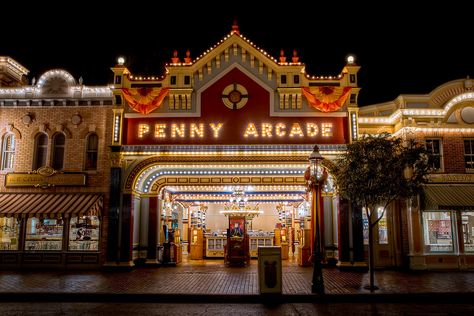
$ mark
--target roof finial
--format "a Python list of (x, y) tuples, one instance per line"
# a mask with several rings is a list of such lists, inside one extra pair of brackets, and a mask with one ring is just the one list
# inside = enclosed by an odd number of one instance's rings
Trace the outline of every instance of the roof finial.
[(280, 52), (280, 58), (279, 56), (280, 63), (286, 63), (286, 59), (285, 54), (283, 49), (281, 49)]
[(464, 86), (466, 90), (472, 90), (474, 85), (473, 80), (470, 79), (469, 75), (468, 75), (466, 80), (464, 82)]
[(234, 22), (233, 22), (231, 34), (237, 33), (235, 34), (240, 35), (239, 27), (237, 23), (237, 19), (234, 19)]
[(292, 62), (294, 63), (298, 63), (299, 59), (298, 55), (297, 54), (297, 50), (295, 49), (294, 48), (293, 53)]
[(186, 58), (185, 56), (184, 60), (186, 64), (190, 64), (191, 62), (190, 51), (189, 48), (186, 52)]
[(171, 59), (173, 64), (174, 62), (175, 64), (180, 62), (178, 55), (178, 54), (177, 50), (174, 50), (173, 53), (173, 57)]

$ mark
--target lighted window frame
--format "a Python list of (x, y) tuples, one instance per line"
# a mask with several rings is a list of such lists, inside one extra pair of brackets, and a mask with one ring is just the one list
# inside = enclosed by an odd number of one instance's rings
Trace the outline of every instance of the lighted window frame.
[(13, 169), (15, 150), (15, 138), (14, 134), (10, 133), (8, 133), (3, 136), (2, 145), (2, 149), (1, 158), (2, 160), (1, 165), (1, 169), (4, 170)]
[(58, 251), (62, 250), (64, 227), (64, 223), (62, 218), (51, 219), (49, 218), (44, 218), (30, 217), (27, 221), (26, 229), (25, 246), (24, 245), (26, 251)]
[(20, 236), (19, 235), (20, 231), (21, 223), (19, 218), (11, 217), (0, 217), (0, 250), (18, 250)]
[(189, 75), (185, 75), (187, 76), (184, 76), (184, 83), (185, 85), (189, 85), (191, 81), (191, 77)]
[(34, 152), (33, 169), (34, 170), (46, 165), (47, 161), (47, 157), (48, 143), (49, 143), (47, 134), (41, 132), (36, 135), (35, 138)]
[(465, 168), (467, 172), (474, 172), (474, 139), (464, 139), (464, 154)]
[(432, 155), (433, 159), (433, 166), (432, 166), (435, 172), (442, 172), (443, 170), (443, 156), (442, 143), (441, 139), (436, 139), (428, 138), (426, 139), (425, 140), (425, 147), (428, 152)]
[(470, 254), (474, 253), (474, 211), (462, 211), (461, 214), (461, 225), (464, 247), (464, 252), (466, 253), (470, 253)]
[(100, 227), (100, 221), (98, 216), (93, 216), (83, 215), (85, 216), (72, 217), (70, 221), (69, 237), (68, 248), (69, 251), (99, 251)]
[(441, 211), (424, 211), (422, 214), (423, 231), (424, 249), (425, 253), (454, 253), (454, 233), (453, 224), (455, 220), (454, 216), (455, 212), (443, 210)]
[(300, 76), (298, 75), (294, 75), (293, 78), (293, 83), (295, 84), (299, 84), (300, 82)]
[(91, 133), (86, 136), (85, 158), (85, 164), (84, 169), (87, 170), (97, 170), (98, 154), (98, 145), (99, 141), (98, 136), (96, 133)]
[(53, 144), (52, 153), (52, 160), (51, 165), (53, 169), (58, 170), (63, 170), (64, 168), (65, 146), (65, 135), (62, 133), (57, 133), (53, 135), (52, 140)]
[[(377, 215), (377, 218), (381, 216), (383, 212), (383, 217), (379, 221), (376, 226), (378, 230), (378, 235), (377, 244), (388, 244), (388, 234), (387, 219), (387, 215), (388, 209), (386, 209), (384, 213), (383, 211), (383, 207), (377, 207), (377, 214), (372, 215), (373, 220)], [(368, 245), (369, 241), (369, 236), (368, 232), (369, 224), (365, 209), (364, 207), (362, 210), (363, 229), (363, 233), (364, 245)]]

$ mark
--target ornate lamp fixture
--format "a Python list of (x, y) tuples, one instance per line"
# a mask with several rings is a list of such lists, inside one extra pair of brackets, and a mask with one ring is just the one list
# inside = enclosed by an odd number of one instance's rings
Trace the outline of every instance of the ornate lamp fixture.
[(229, 197), (229, 202), (225, 204), (224, 209), (219, 213), (229, 216), (245, 216), (247, 220), (250, 220), (264, 212), (259, 210), (259, 203), (253, 204), (248, 203), (248, 196), (245, 195), (245, 189), (239, 186), (231, 188), (232, 194), (230, 198)]
[(324, 158), (319, 151), (319, 147), (315, 144), (313, 151), (309, 156), (310, 170), (309, 185), (312, 195), (312, 221), (314, 237), (313, 248), (313, 265), (312, 288), (312, 293), (324, 293), (324, 281), (322, 271), (322, 261), (324, 256), (321, 250), (323, 245), (322, 240), (322, 234), (320, 225), (321, 221), (320, 216), (321, 216), (320, 203), (320, 197), (321, 187), (326, 175), (324, 170), (321, 164)]

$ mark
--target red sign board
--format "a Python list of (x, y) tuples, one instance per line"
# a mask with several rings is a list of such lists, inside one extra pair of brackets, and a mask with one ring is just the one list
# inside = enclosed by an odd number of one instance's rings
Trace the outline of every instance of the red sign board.
[[(233, 69), (228, 73), (203, 91), (200, 95), (201, 117), (152, 117), (128, 118), (124, 120), (124, 130), (123, 144), (134, 145), (171, 144), (210, 145), (224, 144), (228, 145), (255, 144), (343, 144), (348, 142), (347, 117), (311, 117), (307, 116), (297, 117), (284, 117), (270, 116), (270, 97), (270, 93), (256, 82), (238, 69)], [(243, 96), (247, 99), (244, 105), (232, 108), (226, 102), (225, 98), (233, 102)], [(242, 95), (228, 93), (229, 86), (243, 86)]]

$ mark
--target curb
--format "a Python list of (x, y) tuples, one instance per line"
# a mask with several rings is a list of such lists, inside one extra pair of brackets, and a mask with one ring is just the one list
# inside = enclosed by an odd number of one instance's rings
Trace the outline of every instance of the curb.
[(166, 294), (158, 293), (154, 294), (130, 293), (54, 293), (50, 292), (34, 293), (36, 292), (8, 293), (0, 293), (0, 302), (133, 302), (156, 303), (162, 302), (177, 303), (258, 303), (269, 304), (298, 303), (318, 303), (322, 304), (327, 303), (431, 303), (435, 302), (439, 303), (443, 302), (450, 303), (472, 303), (474, 300), (474, 293), (470, 292), (465, 293), (461, 292), (435, 293), (403, 293), (381, 294), (320, 294), (298, 295), (267, 294), (257, 295), (219, 295), (197, 294)]

